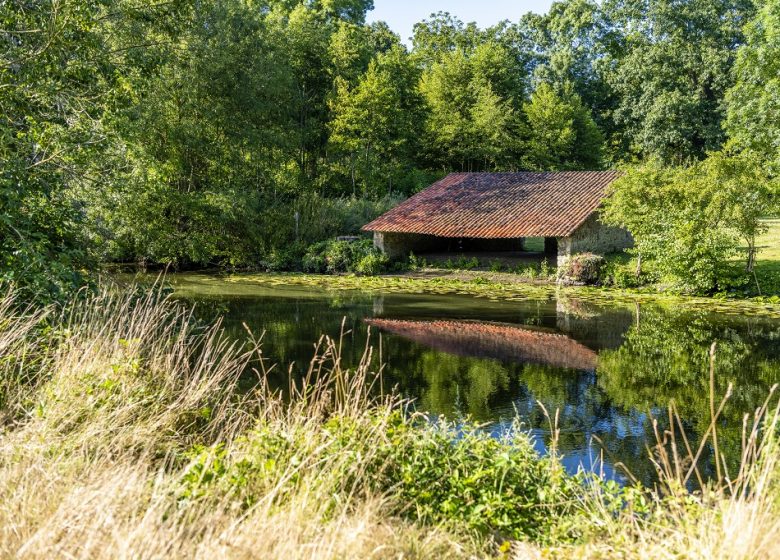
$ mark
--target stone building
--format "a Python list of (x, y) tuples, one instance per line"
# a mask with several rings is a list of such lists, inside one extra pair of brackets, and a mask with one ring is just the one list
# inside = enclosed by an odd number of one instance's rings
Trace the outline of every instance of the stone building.
[(449, 252), (474, 253), (521, 253), (526, 238), (545, 238), (545, 254), (556, 255), (559, 264), (570, 255), (585, 252), (604, 254), (618, 251), (633, 246), (633, 239), (626, 230), (603, 225), (598, 219), (598, 210), (608, 187), (620, 174), (615, 171), (581, 172), (456, 173), (446, 177), (365, 226), (362, 230), (374, 233), (375, 245), (393, 259), (402, 258), (412, 252), (419, 254)]

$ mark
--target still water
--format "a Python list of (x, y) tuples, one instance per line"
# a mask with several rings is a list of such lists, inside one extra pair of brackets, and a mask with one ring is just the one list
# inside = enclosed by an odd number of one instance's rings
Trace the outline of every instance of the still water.
[(657, 418), (661, 429), (668, 424), (668, 404), (673, 399), (693, 444), (709, 425), (709, 347), (717, 341), (716, 392), (721, 397), (732, 383), (734, 394), (726, 407), (719, 430), (720, 447), (734, 460), (739, 454), (742, 417), (762, 404), (771, 386), (780, 381), (780, 321), (765, 318), (682, 311), (649, 305), (604, 307), (572, 298), (500, 302), (466, 296), (321, 291), (307, 287), (273, 287), (238, 281), (224, 282), (201, 274), (172, 277), (177, 296), (195, 304), (196, 315), (208, 321), (221, 316), (231, 337), (246, 338), (245, 324), (256, 334), (265, 332), (263, 352), (275, 364), (272, 383), (286, 388), (289, 375), (302, 376), (314, 354), (314, 343), (324, 334), (339, 338), (343, 322), (347, 331), (342, 352), (347, 367), (358, 363), (369, 337), (377, 352), (381, 341), (384, 386), (395, 388), (419, 410), (457, 420), (467, 417), (485, 425), (485, 429), (498, 434), (519, 417), (543, 454), (549, 441), (550, 425), (539, 403), (552, 413), (559, 411), (559, 449), (570, 472), (584, 466), (625, 482), (627, 471), (639, 481), (652, 482), (655, 471), (647, 449), (655, 443), (651, 419)]

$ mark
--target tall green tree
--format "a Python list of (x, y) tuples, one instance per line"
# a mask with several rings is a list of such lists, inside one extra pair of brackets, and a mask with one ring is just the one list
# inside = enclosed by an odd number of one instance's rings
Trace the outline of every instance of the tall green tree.
[(637, 253), (651, 261), (660, 273), (675, 281), (680, 287), (699, 292), (709, 292), (727, 287), (723, 285), (730, 259), (740, 254), (744, 255), (748, 272), (752, 269), (756, 253), (756, 238), (765, 228), (760, 218), (777, 209), (777, 184), (767, 180), (755, 155), (749, 153), (731, 154), (719, 152), (708, 155), (707, 159), (689, 166), (666, 167), (655, 161), (631, 169), (611, 185), (602, 216), (605, 223), (626, 228), (634, 235)]
[(603, 138), (589, 111), (582, 103), (577, 95), (568, 86), (563, 93), (559, 94), (548, 84), (542, 83), (533, 94), (531, 100), (524, 108), (528, 130), (523, 157), (526, 167), (536, 170), (599, 169), (602, 165)]
[(414, 25), (413, 44), (413, 52), (423, 67), (428, 68), (449, 54), (457, 50), (469, 53), (478, 45), (484, 42), (481, 30), (473, 23), (466, 24), (448, 12), (439, 12), (431, 15), (430, 19), (422, 21)]
[(600, 128), (610, 137), (614, 131), (614, 122), (611, 116), (617, 101), (616, 93), (606, 78), (612, 63), (622, 56), (623, 38), (621, 31), (612, 22), (607, 11), (598, 3), (592, 0), (566, 0), (553, 3), (548, 13), (542, 15), (530, 13), (523, 17), (518, 26), (520, 31), (526, 38), (533, 56), (530, 62), (531, 72), (536, 83), (554, 84), (559, 87), (570, 84), (585, 106), (589, 108)]
[(644, 157), (656, 157), (665, 162), (682, 162), (705, 157), (706, 153), (720, 148), (725, 139), (722, 127), (724, 112), (723, 99), (732, 82), (731, 70), (737, 45), (742, 41), (742, 26), (753, 10), (751, 0), (694, 0), (683, 2), (668, 0), (651, 0), (644, 2), (615, 0), (606, 4), (609, 14), (624, 36), (626, 54), (614, 60), (614, 69), (608, 75), (609, 82), (620, 98), (613, 115), (616, 123), (623, 131), (626, 145), (637, 155)]
[(467, 171), (512, 169), (518, 167), (517, 157), (520, 122), (519, 108), (522, 102), (522, 84), (512, 72), (516, 62), (506, 49), (496, 43), (483, 43), (470, 53), (458, 49), (446, 54), (422, 75), (421, 89), (426, 101), (427, 118), (425, 138), (429, 160), (432, 165)]
[(399, 46), (386, 53), (379, 54), (370, 64), (368, 69), (356, 86), (351, 88), (345, 80), (338, 81), (336, 93), (331, 103), (333, 119), (330, 125), (330, 141), (334, 150), (345, 158), (353, 194), (358, 193), (375, 196), (392, 192), (394, 186), (404, 188), (403, 179), (413, 166), (413, 157), (417, 147), (420, 131), (422, 101), (417, 89), (419, 73), (410, 60), (404, 49)]
[(130, 73), (126, 81), (133, 102), (121, 104), (110, 118), (110, 131), (119, 141), (112, 160), (122, 175), (107, 188), (93, 194), (89, 208), (97, 232), (104, 230), (103, 247), (107, 257), (183, 265), (244, 264), (253, 260), (262, 246), (256, 218), (264, 200), (278, 183), (274, 169), (286, 163), (295, 146), (288, 132), (294, 126), (294, 114), (278, 99), (293, 98), (290, 67), (282, 47), (282, 39), (261, 13), (242, 0), (228, 0), (217, 2), (198, 2), (182, 15), (187, 21), (176, 33), (149, 39), (165, 39), (167, 47), (162, 54), (142, 63), (143, 72)]
[(739, 48), (734, 71), (736, 82), (727, 95), (727, 112), (726, 129), (733, 144), (738, 148), (754, 150), (771, 164), (771, 171), (776, 174), (780, 169), (780, 88), (780, 1), (766, 0), (756, 17), (746, 28), (746, 43)]
[(0, 6), (0, 279), (16, 283), (31, 297), (46, 299), (57, 298), (80, 283), (80, 272), (90, 261), (89, 245), (82, 229), (83, 210), (71, 194), (86, 183), (102, 183), (103, 176), (84, 172), (88, 162), (98, 160), (109, 141), (101, 125), (112, 88), (118, 87), (115, 60), (107, 45), (105, 32), (108, 19), (122, 20), (126, 15), (120, 2), (104, 1), (67, 2), (59, 0), (46, 0), (32, 4), (21, 2), (3, 2)]

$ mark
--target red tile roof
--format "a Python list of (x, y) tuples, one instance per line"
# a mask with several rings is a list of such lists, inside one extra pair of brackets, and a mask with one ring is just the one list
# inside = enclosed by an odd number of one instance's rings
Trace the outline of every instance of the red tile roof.
[(608, 186), (621, 174), (616, 171), (575, 171), (577, 172), (459, 173), (450, 175), (414, 196), (364, 227), (364, 231), (411, 233), (448, 237), (482, 238), (555, 237), (570, 236), (599, 206)]
[(598, 358), (595, 352), (563, 334), (543, 331), (509, 324), (446, 320), (402, 320), (375, 318), (363, 319), (369, 325), (444, 352), (467, 357), (485, 357), (517, 362), (542, 364), (556, 367), (591, 371), (596, 368)]

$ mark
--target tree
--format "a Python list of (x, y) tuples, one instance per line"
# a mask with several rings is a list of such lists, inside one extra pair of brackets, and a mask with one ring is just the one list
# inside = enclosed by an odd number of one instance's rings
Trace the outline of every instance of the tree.
[(277, 184), (274, 172), (289, 159), (295, 144), (289, 133), (295, 122), (288, 106), (278, 100), (294, 98), (290, 68), (282, 46), (283, 41), (263, 15), (241, 0), (197, 3), (181, 16), (185, 23), (173, 34), (148, 39), (165, 41), (167, 48), (150, 59), (137, 62), (144, 72), (128, 72), (125, 87), (133, 98), (131, 103), (120, 101), (109, 122), (111, 135), (117, 139), (112, 161), (120, 175), (102, 190), (90, 193), (88, 212), (95, 231), (101, 234), (103, 251), (106, 258), (181, 265), (246, 264), (257, 258), (262, 245), (256, 215)]
[(748, 0), (730, 0), (675, 2), (671, 0), (653, 0), (643, 3), (616, 0), (608, 5), (609, 16), (616, 22), (625, 38), (625, 55), (614, 60), (614, 69), (607, 74), (609, 82), (620, 98), (614, 113), (615, 124), (622, 128), (628, 145), (633, 152), (643, 157), (656, 157), (667, 163), (680, 163), (705, 157), (707, 152), (718, 150), (725, 140), (722, 127), (724, 94), (732, 83), (731, 71), (735, 49), (742, 39), (741, 25), (752, 12), (752, 3)]
[(478, 46), (471, 54), (459, 49), (443, 55), (423, 76), (420, 87), (425, 100), (428, 114), (425, 139), (430, 164), (467, 171), (514, 169), (517, 163), (520, 115), (518, 109), (522, 101), (522, 84), (513, 73), (515, 61), (506, 48), (494, 43), (486, 43)]
[(723, 215), (728, 228), (733, 230), (744, 245), (747, 272), (752, 274), (758, 250), (756, 243), (757, 237), (767, 231), (767, 227), (761, 219), (780, 210), (780, 190), (777, 180), (770, 178), (759, 155), (749, 150), (734, 154), (719, 152), (713, 153), (696, 167), (696, 173), (702, 183), (713, 186), (713, 203), (715, 211)]
[(601, 217), (605, 223), (626, 228), (634, 236), (637, 252), (651, 261), (660, 273), (672, 279), (682, 288), (700, 292), (709, 292), (724, 288), (724, 269), (730, 258), (745, 251), (748, 271), (752, 269), (756, 253), (755, 238), (763, 229), (760, 218), (777, 207), (777, 186), (766, 179), (754, 155), (746, 153), (734, 155), (720, 152), (711, 154), (706, 160), (686, 167), (664, 167), (656, 160), (645, 165), (631, 168), (611, 185)]
[(330, 140), (334, 150), (347, 156), (352, 189), (355, 195), (359, 182), (363, 194), (377, 195), (392, 191), (394, 180), (399, 181), (399, 174), (411, 167), (411, 162), (419, 133), (421, 100), (416, 90), (419, 75), (401, 46), (379, 55), (370, 64), (368, 69), (352, 89), (345, 80), (338, 81), (336, 93), (331, 103), (333, 119), (330, 125)]
[(615, 91), (606, 79), (612, 63), (621, 57), (623, 44), (621, 32), (612, 22), (606, 10), (592, 0), (566, 0), (553, 3), (548, 13), (543, 15), (528, 13), (520, 20), (519, 31), (533, 47), (527, 49), (534, 53), (530, 66), (534, 82), (553, 84), (560, 87), (564, 84), (570, 84), (585, 106), (589, 108), (599, 127), (610, 137), (615, 133), (615, 125), (611, 115), (617, 103)]
[(727, 109), (726, 130), (733, 145), (738, 148), (754, 150), (769, 162), (773, 173), (780, 171), (780, 107), (780, 2), (770, 0), (764, 3), (757, 16), (746, 28), (746, 43), (738, 49), (735, 67), (736, 82), (726, 95)]
[(601, 133), (587, 110), (582, 104), (577, 95), (571, 92), (571, 87), (562, 95), (557, 94), (550, 85), (543, 83), (537, 89), (524, 109), (527, 120), (528, 132), (524, 155), (525, 165), (529, 168), (537, 170), (598, 169), (602, 166), (601, 158), (603, 139)]
[(27, 297), (45, 300), (57, 299), (81, 284), (81, 271), (90, 264), (92, 255), (82, 227), (82, 210), (72, 197), (72, 192), (85, 183), (100, 182), (101, 176), (84, 173), (85, 161), (98, 160), (108, 141), (100, 123), (111, 88), (116, 85), (115, 67), (106, 45), (104, 19), (109, 11), (119, 9), (118, 3), (101, 1), (67, 2), (56, 0), (45, 0), (32, 7), (23, 2), (3, 2), (0, 6), (0, 50), (0, 206), (0, 280), (14, 282)]
[(424, 68), (429, 68), (444, 57), (453, 52), (459, 50), (469, 54), (478, 45), (483, 42), (482, 34), (474, 23), (465, 24), (461, 21), (447, 12), (439, 12), (431, 15), (431, 19), (422, 21), (414, 25), (413, 44), (413, 52)]

